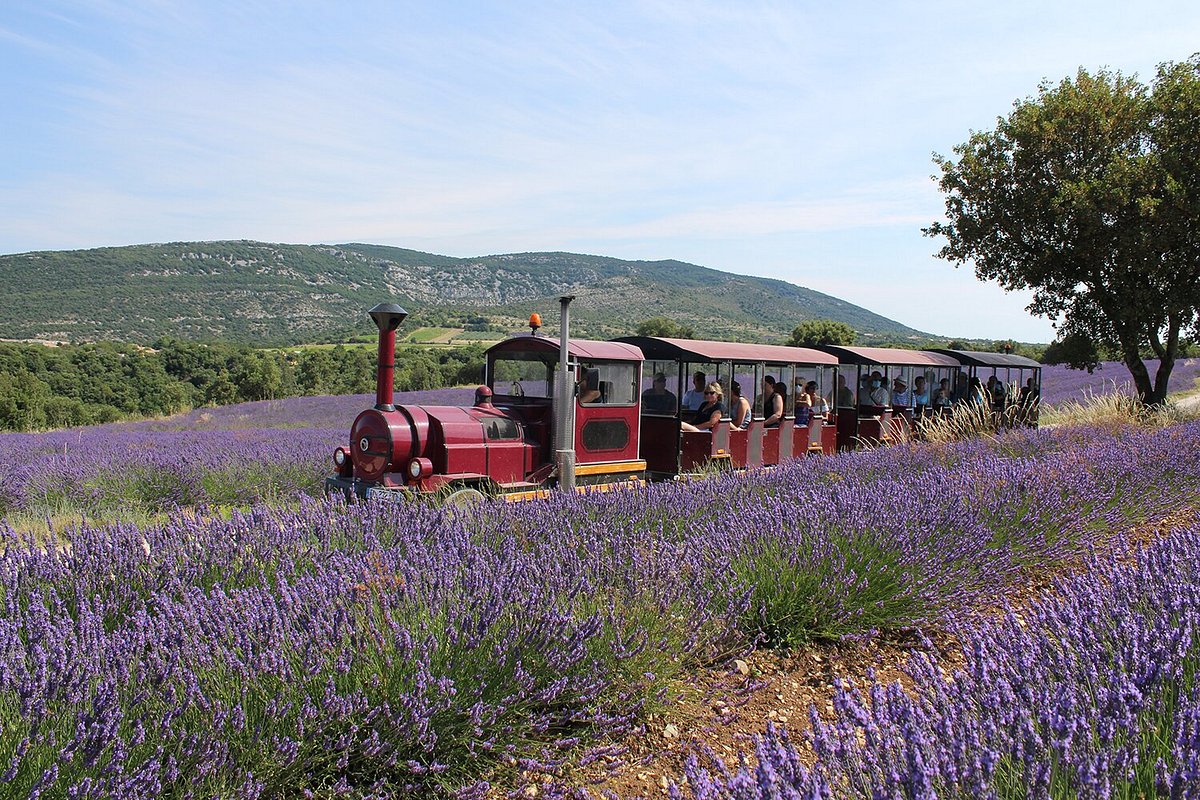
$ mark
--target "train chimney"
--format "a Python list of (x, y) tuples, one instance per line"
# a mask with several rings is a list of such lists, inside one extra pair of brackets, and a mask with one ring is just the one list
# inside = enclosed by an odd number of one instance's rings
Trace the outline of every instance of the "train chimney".
[(393, 394), (395, 347), (395, 331), (406, 317), (408, 312), (395, 303), (380, 303), (368, 312), (379, 330), (376, 399), (375, 409), (383, 411), (394, 411)]

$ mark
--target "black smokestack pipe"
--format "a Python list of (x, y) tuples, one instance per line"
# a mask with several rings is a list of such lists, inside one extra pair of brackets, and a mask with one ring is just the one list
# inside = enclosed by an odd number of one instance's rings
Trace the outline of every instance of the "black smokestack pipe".
[(375, 409), (383, 411), (394, 411), (393, 394), (395, 347), (395, 331), (406, 317), (408, 312), (395, 303), (381, 303), (370, 309), (369, 314), (379, 330), (376, 399)]

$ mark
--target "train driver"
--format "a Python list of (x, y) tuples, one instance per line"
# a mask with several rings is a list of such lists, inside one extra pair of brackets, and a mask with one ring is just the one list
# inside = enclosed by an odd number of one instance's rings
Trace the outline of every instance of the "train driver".
[(596, 369), (584, 368), (581, 372), (577, 385), (577, 392), (578, 402), (582, 404), (596, 403), (600, 400), (601, 394), (599, 387), (599, 370)]

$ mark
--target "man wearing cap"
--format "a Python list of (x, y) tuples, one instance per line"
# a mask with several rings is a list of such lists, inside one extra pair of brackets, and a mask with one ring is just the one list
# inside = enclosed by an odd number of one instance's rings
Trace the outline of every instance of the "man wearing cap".
[(912, 397), (903, 378), (898, 377), (894, 379), (891, 401), (893, 408), (910, 408)]
[(654, 375), (652, 387), (644, 391), (642, 395), (642, 404), (644, 412), (655, 414), (674, 414), (677, 403), (677, 397), (666, 388), (666, 375), (660, 372)]

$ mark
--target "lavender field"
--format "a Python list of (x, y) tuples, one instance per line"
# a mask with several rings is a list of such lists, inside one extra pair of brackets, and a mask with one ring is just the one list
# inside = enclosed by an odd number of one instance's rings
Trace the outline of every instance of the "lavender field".
[[(1047, 406), (1058, 406), (1070, 401), (1084, 401), (1088, 395), (1102, 395), (1117, 391), (1133, 395), (1132, 378), (1127, 367), (1120, 361), (1107, 361), (1092, 373), (1082, 370), (1074, 370), (1061, 365), (1050, 365), (1043, 368), (1041, 403)], [(1180, 359), (1173, 368), (1169, 386), (1172, 393), (1190, 392), (1200, 388), (1200, 358)], [(1157, 358), (1145, 362), (1152, 379), (1159, 364)]]
[[(649, 711), (667, 702), (680, 675), (756, 647), (783, 647), (929, 625), (969, 632), (961, 611), (1112, 540), (1115, 533), (1167, 515), (1200, 489), (1200, 423), (1160, 429), (1023, 431), (958, 445), (908, 447), (796, 462), (772, 471), (627, 492), (453, 512), (426, 504), (345, 506), (317, 501), (214, 518), (174, 516), (162, 525), (82, 525), (62, 532), (66, 546), (46, 549), (9, 528), (0, 557), (0, 776), (6, 797), (478, 797), (605, 757), (621, 735), (638, 732)], [(1196, 761), (1195, 707), (1159, 699), (1155, 686), (1188, 686), (1194, 604), (1194, 547), (1182, 534), (1170, 540), (1179, 554), (1142, 571), (1162, 578), (1125, 593), (1148, 630), (1106, 612), (1121, 606), (1094, 587), (1121, 585), (1101, 572), (1093, 588), (1063, 588), (1071, 631), (1078, 620), (1112, 628), (1096, 644), (1049, 627), (1053, 614), (1029, 626), (1074, 659), (1053, 687), (1034, 668), (1051, 660), (1030, 648), (1001, 651), (1019, 632), (999, 627), (981, 641), (975, 681), (940, 689), (930, 682), (929, 702), (892, 719), (873, 722), (849, 692), (839, 701), (856, 725), (869, 727), (860, 761), (852, 760), (859, 733), (816, 727), (836, 756), (814, 785), (893, 786), (878, 797), (933, 797), (907, 776), (928, 776), (928, 785), (973, 788), (1006, 775), (1009, 798), (1058, 751), (1034, 746), (1075, 736), (1080, 745), (1049, 779), (1049, 796), (1091, 796), (1067, 768), (1085, 770), (1089, 752), (1112, 753), (1107, 780), (1130, 781), (1143, 761), (1130, 759), (1129, 731), (1160, 730), (1153, 778), (1167, 785)], [(932, 713), (970, 702), (974, 691), (1008, 691), (1001, 718), (959, 735)], [(698, 770), (690, 784), (707, 797), (775, 797), (762, 775), (705, 779)], [(1000, 754), (974, 772), (965, 771), (973, 735)], [(787, 742), (769, 739), (780, 770), (792, 769)], [(1027, 665), (1029, 684), (1007, 690), (993, 676), (1016, 682)]]
[(949, 676), (925, 654), (912, 658), (907, 670), (914, 686), (874, 683), (864, 688), (841, 684), (835, 697), (836, 717), (831, 721), (812, 713), (810, 730), (795, 745), (784, 730), (770, 726), (758, 742), (756, 766), (735, 770), (694, 757), (687, 771), (686, 792), (676, 783), (671, 796), (697, 800), (795, 798), (1174, 798), (1200, 797), (1200, 694), (1196, 683), (1200, 658), (1200, 528), (1193, 523), (1133, 553), (1122, 550), (1092, 563), (1087, 571), (1058, 581), (1047, 598), (1029, 608), (1011, 608), (1006, 615), (951, 626), (962, 639), (966, 665)]
[[(0, 434), (0, 514), (22, 511), (46, 516), (81, 515), (109, 518), (122, 512), (159, 513), (181, 507), (233, 506), (246, 507), (258, 501), (282, 502), (319, 492), (333, 448), (342, 443), (356, 414), (373, 401), (370, 395), (294, 398), (201, 409), (169, 418), (117, 423), (36, 434)], [(1119, 363), (1109, 362), (1094, 374), (1058, 367), (1046, 367), (1043, 380), (1043, 403), (1051, 406), (1086, 397), (1086, 393), (1129, 392), (1127, 370)], [(398, 402), (443, 405), (469, 404), (472, 390), (461, 388), (398, 394)], [(1171, 379), (1174, 391), (1190, 391), (1200, 379), (1200, 359), (1189, 359), (1178, 363)]]
[[(373, 395), (294, 398), (201, 409), (171, 418), (117, 423), (37, 434), (0, 434), (0, 515), (18, 510), (51, 515), (78, 514), (104, 517), (131, 511), (155, 513), (182, 507), (248, 506), (258, 502), (290, 501), (300, 495), (318, 495), (330, 469), (332, 449), (344, 444), (355, 415), (373, 403)], [(471, 389), (399, 393), (397, 402), (452, 405), (470, 402)]]

